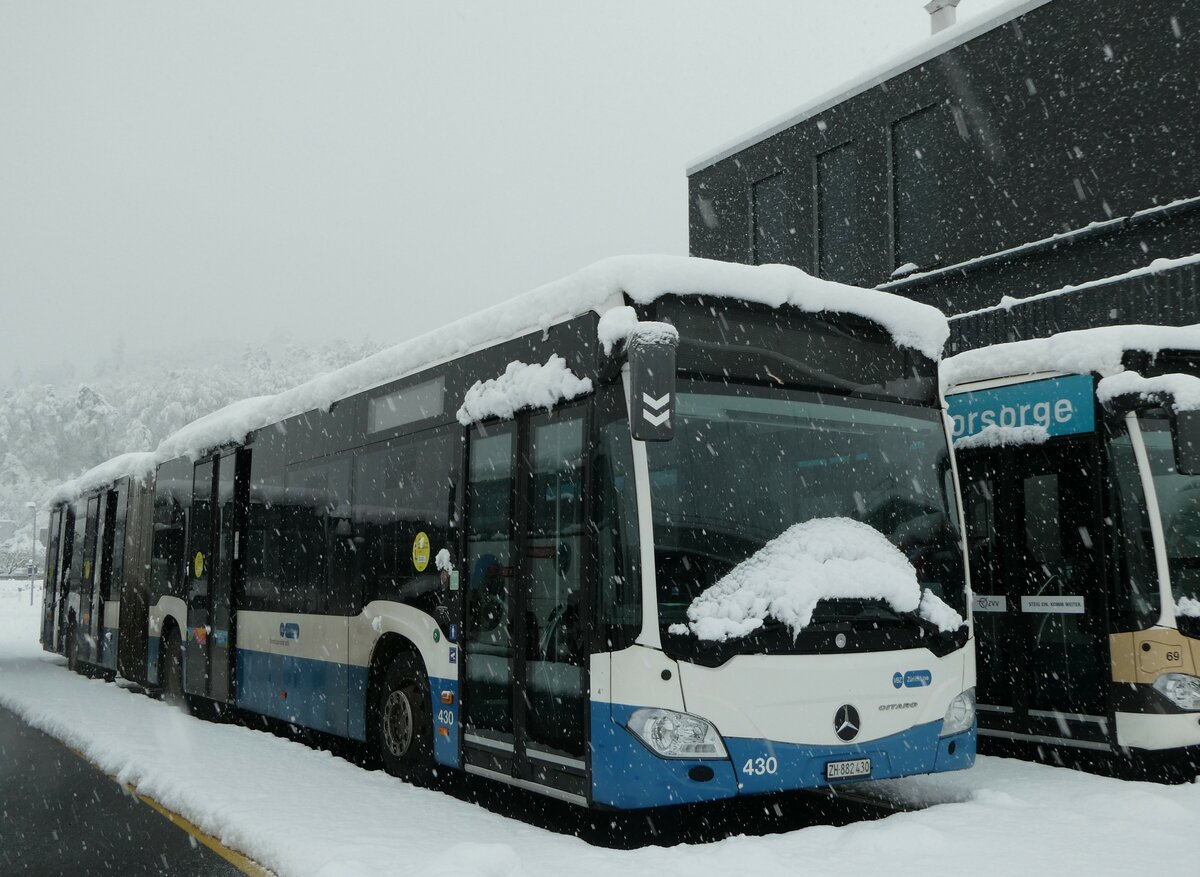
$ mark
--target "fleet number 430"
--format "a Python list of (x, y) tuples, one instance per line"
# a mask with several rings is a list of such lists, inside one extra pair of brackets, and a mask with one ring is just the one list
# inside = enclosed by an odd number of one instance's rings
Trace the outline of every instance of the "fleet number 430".
[(742, 768), (743, 774), (758, 776), (769, 775), (773, 775), (777, 773), (778, 765), (777, 758), (773, 757), (763, 757), (751, 758), (746, 761)]

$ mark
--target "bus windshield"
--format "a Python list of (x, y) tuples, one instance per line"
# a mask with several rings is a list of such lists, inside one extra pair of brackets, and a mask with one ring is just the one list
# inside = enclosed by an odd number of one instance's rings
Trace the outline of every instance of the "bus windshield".
[[(672, 627), (687, 622), (687, 608), (699, 594), (792, 525), (817, 518), (846, 517), (871, 525), (903, 552), (916, 571), (919, 582), (965, 618), (964, 568), (949, 455), (940, 409), (761, 386), (733, 385), (696, 379), (679, 383), (675, 440), (648, 445), (660, 624), (665, 648), (680, 657), (697, 652), (704, 644)], [(893, 628), (905, 631), (910, 639), (919, 624), (913, 616), (902, 617), (881, 600), (827, 600), (819, 603), (810, 625), (798, 636), (771, 620), (747, 636), (722, 644), (722, 651), (739, 654), (819, 652), (808, 632)]]
[(1192, 601), (1200, 601), (1200, 476), (1179, 474), (1175, 469), (1174, 446), (1167, 413), (1161, 408), (1140, 414), (1140, 423), (1154, 481), (1162, 523), (1171, 581), (1172, 596), (1176, 603), (1176, 613), (1180, 629), (1195, 635), (1200, 635), (1200, 617), (1192, 617)]

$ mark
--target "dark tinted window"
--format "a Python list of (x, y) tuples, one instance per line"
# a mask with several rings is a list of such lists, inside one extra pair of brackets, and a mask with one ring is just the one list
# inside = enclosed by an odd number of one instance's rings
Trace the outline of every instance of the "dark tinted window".
[(794, 264), (797, 257), (798, 230), (795, 205), (785, 186), (786, 176), (781, 173), (753, 183), (752, 190), (754, 221), (754, 262), (759, 265), (776, 263)]
[(123, 580), (125, 537), (128, 500), (128, 479), (123, 479), (115, 490), (115, 510), (113, 519), (111, 556), (109, 572), (109, 584), (106, 593), (108, 599), (119, 599)]
[(597, 550), (599, 556), (596, 600), (597, 636), (594, 651), (615, 650), (632, 643), (641, 629), (640, 545), (630, 432), (623, 394), (611, 388), (604, 392), (602, 403), (613, 419), (601, 426), (595, 461)]
[(159, 466), (155, 484), (153, 523), (152, 574), (153, 592), (151, 603), (164, 594), (182, 596), (185, 542), (187, 517), (190, 506), (193, 475), (193, 465), (188, 459), (176, 459)]
[(856, 243), (857, 201), (857, 147), (852, 143), (848, 143), (817, 156), (817, 232), (820, 276), (848, 283), (858, 278), (862, 271), (861, 262)]
[[(245, 565), (245, 594), (247, 606), (268, 611), (346, 614), (352, 602), (345, 574), (349, 559), (339, 545), (349, 537), (351, 457), (323, 458), (289, 466), (283, 472), (270, 466), (258, 469), (260, 457), (269, 462), (268, 456), (256, 448), (251, 463), (256, 468), (251, 485)], [(339, 559), (333, 588), (330, 579), (331, 556)]]
[(452, 582), (448, 571), (438, 570), (437, 555), (444, 550), (454, 559), (456, 548), (454, 506), (461, 448), (458, 428), (444, 428), (384, 443), (364, 452), (356, 459), (353, 531), (365, 599), (393, 600), (413, 605), (448, 625)]
[(681, 336), (678, 360), (679, 369), (730, 379), (744, 378), (768, 386), (786, 385), (876, 394), (933, 403), (936, 399), (935, 364), (923, 356), (896, 346), (888, 332), (871, 322), (846, 315), (836, 315), (835, 322), (787, 308), (736, 306), (727, 301), (669, 299), (658, 303), (657, 317), (678, 326)]
[(1115, 429), (1107, 442), (1108, 460), (1107, 486), (1109, 507), (1116, 513), (1108, 518), (1107, 526), (1116, 561), (1110, 564), (1112, 588), (1110, 618), (1112, 628), (1117, 631), (1145, 629), (1157, 621), (1159, 613), (1158, 580), (1150, 525), (1141, 478), (1130, 438), (1122, 426)]

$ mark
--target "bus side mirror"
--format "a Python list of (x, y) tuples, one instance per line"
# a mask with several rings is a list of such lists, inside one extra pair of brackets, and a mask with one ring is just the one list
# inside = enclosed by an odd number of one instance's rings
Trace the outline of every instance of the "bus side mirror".
[(630, 367), (631, 411), (631, 432), (634, 439), (640, 441), (670, 441), (674, 433), (676, 362), (678, 334), (672, 325), (642, 321), (631, 334), (628, 343), (628, 359)]
[(1171, 421), (1175, 454), (1175, 468), (1178, 473), (1185, 475), (1200, 475), (1200, 410), (1174, 411)]

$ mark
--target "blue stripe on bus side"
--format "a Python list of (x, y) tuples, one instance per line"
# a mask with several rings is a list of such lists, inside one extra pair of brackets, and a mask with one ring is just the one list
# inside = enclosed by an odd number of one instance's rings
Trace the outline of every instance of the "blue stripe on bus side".
[[(366, 709), (369, 668), (239, 648), (237, 655), (238, 677), (237, 707), (281, 719), (295, 724), (361, 741), (367, 740)], [(434, 741), (434, 758), (437, 763), (452, 767), (459, 767), (458, 722), (458, 680), (434, 677), (429, 680)], [(450, 692), (452, 704), (441, 704), (442, 691)]]
[[(815, 746), (748, 738), (724, 737), (730, 758), (701, 760), (663, 759), (655, 755), (625, 728), (635, 706), (592, 703), (593, 801), (621, 808), (638, 808), (714, 800), (738, 795), (829, 786), (824, 769), (829, 762), (862, 758), (871, 758), (871, 780), (967, 768), (975, 761), (976, 729), (940, 739), (941, 720), (911, 728), (895, 735), (857, 745)], [(691, 769), (702, 765), (713, 769), (713, 778), (700, 782), (689, 777)]]
[[(351, 690), (365, 693), (367, 667), (350, 667), (345, 664), (244, 649), (237, 649), (237, 707), (328, 733), (365, 739), (360, 727), (357, 734), (351, 735), (348, 725), (348, 698)], [(352, 686), (349, 681), (351, 673), (364, 677)], [(360, 699), (357, 705), (360, 714), (364, 703)]]

